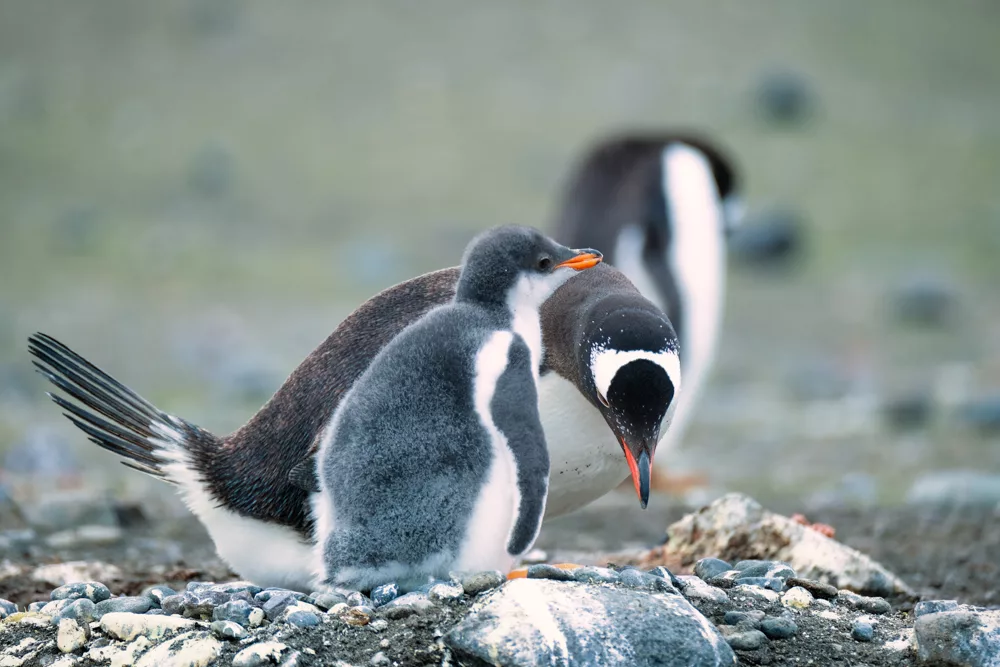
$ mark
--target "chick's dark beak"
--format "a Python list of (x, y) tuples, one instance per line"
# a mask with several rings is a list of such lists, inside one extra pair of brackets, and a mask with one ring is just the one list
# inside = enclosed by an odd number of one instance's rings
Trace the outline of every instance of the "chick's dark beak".
[(603, 255), (599, 251), (592, 249), (584, 249), (580, 250), (574, 250), (571, 252), (577, 253), (573, 257), (556, 265), (556, 268), (571, 268), (578, 271), (594, 267), (602, 261)]
[(629, 466), (634, 486), (642, 509), (646, 509), (648, 502), (650, 487), (650, 479), (652, 463), (652, 448), (649, 443), (643, 442), (635, 446), (631, 446), (622, 439), (621, 443)]

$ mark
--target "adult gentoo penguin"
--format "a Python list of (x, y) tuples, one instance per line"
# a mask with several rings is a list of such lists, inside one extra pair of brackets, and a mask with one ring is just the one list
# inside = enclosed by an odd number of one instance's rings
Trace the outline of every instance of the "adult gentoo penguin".
[[(621, 271), (644, 296), (665, 311), (678, 334), (685, 391), (679, 396), (671, 429), (665, 430), (659, 446), (661, 454), (677, 442), (686, 428), (713, 362), (722, 320), (726, 271), (726, 237), (742, 217), (742, 205), (735, 170), (726, 154), (703, 138), (676, 134), (618, 136), (598, 143), (582, 160), (565, 187), (563, 203), (554, 226), (554, 238), (571, 245), (592, 245), (606, 250), (606, 261)], [(656, 471), (665, 479), (662, 466)]]
[(536, 385), (542, 353), (541, 305), (573, 272), (592, 268), (602, 260), (599, 251), (568, 249), (529, 228), (501, 227), (485, 232), (470, 243), (464, 257), (453, 300), (426, 313), (382, 348), (339, 404), (320, 443), (317, 464), (321, 491), (314, 501), (317, 552), (324, 584), (367, 590), (390, 581), (411, 589), (453, 571), (510, 570), (516, 559), (531, 547), (540, 527), (548, 490), (549, 456), (539, 415)]

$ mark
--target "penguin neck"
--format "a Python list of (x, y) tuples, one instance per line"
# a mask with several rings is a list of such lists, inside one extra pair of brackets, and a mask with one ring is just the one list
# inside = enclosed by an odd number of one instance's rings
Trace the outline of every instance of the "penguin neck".
[(537, 382), (543, 351), (542, 333), (540, 311), (540, 305), (530, 294), (516, 288), (511, 290), (508, 298), (507, 307), (510, 317), (510, 327), (512, 331), (520, 336), (528, 346), (531, 358), (533, 373)]

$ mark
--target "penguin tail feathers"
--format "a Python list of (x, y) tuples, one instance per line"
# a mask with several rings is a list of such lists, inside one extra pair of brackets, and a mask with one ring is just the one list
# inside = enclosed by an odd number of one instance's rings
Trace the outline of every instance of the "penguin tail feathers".
[(29, 348), (36, 369), (60, 390), (78, 403), (71, 402), (59, 394), (48, 392), (48, 396), (64, 411), (64, 415), (97, 445), (122, 457), (124, 465), (172, 483), (166, 467), (177, 460), (179, 454), (221, 444), (216, 436), (192, 424), (163, 412), (57, 340), (45, 334), (38, 333), (29, 337)]

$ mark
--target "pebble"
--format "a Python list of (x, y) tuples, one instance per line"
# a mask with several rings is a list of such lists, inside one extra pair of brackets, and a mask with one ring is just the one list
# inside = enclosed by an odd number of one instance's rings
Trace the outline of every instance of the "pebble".
[(779, 593), (769, 589), (765, 589), (757, 586), (737, 585), (730, 590), (731, 594), (740, 594), (769, 602), (777, 602), (780, 598)]
[(891, 297), (897, 319), (910, 324), (927, 326), (932, 325), (941, 325), (947, 322), (952, 315), (957, 301), (957, 289), (946, 280), (938, 276), (928, 275), (910, 275), (897, 287)]
[(685, 598), (724, 604), (730, 601), (725, 591), (709, 585), (697, 576), (686, 576), (682, 575), (677, 577), (682, 585), (682, 594)]
[(274, 641), (266, 641), (257, 643), (247, 647), (238, 652), (233, 659), (232, 663), (233, 667), (259, 667), (263, 665), (277, 664), (280, 662), (282, 653), (289, 647), (282, 643)]
[(261, 593), (265, 589), (246, 581), (237, 581), (218, 584), (213, 584), (209, 586), (209, 590), (225, 593), (231, 597), (246, 594), (251, 601), (257, 594)]
[(161, 609), (167, 613), (173, 615), (180, 615), (184, 608), (184, 594), (177, 594), (164, 597), (161, 599), (160, 604)]
[(853, 625), (851, 634), (854, 639), (861, 642), (871, 642), (874, 637), (874, 628), (871, 623), (864, 621), (858, 620)]
[(153, 606), (152, 601), (148, 596), (124, 597), (111, 598), (100, 602), (96, 604), (95, 612), (98, 618), (102, 617), (104, 614), (114, 612), (126, 612), (142, 614), (149, 610)]
[(927, 614), (957, 610), (960, 606), (956, 600), (927, 600), (916, 603), (913, 612), (915, 618), (923, 616)]
[[(397, 583), (388, 583), (374, 588), (371, 592), (371, 600), (374, 607), (378, 607), (390, 602), (399, 596), (399, 589)], [(332, 604), (325, 607), (328, 609)]]
[(726, 640), (733, 649), (749, 651), (758, 649), (764, 646), (768, 641), (766, 636), (760, 630), (748, 630), (741, 632), (734, 633), (725, 637)]
[(346, 596), (335, 592), (318, 592), (311, 595), (315, 600), (314, 605), (325, 611), (330, 609), (341, 602), (346, 604), (347, 600)]
[(786, 584), (789, 588), (796, 587), (801, 587), (811, 593), (814, 598), (821, 599), (833, 599), (837, 597), (838, 591), (836, 587), (819, 581), (795, 577), (791, 577), (786, 580)]
[(794, 586), (781, 595), (781, 600), (783, 605), (797, 609), (806, 609), (813, 603), (814, 599), (812, 594), (806, 588), (798, 586)]
[(779, 593), (783, 591), (785, 587), (785, 580), (774, 577), (743, 577), (735, 580), (734, 584), (739, 585), (754, 586), (771, 590)]
[(274, 621), (283, 614), (286, 608), (294, 604), (298, 601), (295, 597), (288, 595), (276, 596), (270, 597), (264, 602), (262, 608), (268, 620)]
[(574, 571), (559, 568), (549, 564), (538, 564), (527, 567), (527, 578), (532, 579), (548, 579), (558, 581), (574, 581)]
[(496, 570), (473, 573), (464, 575), (460, 578), (460, 582), (467, 595), (474, 596), (486, 591), (494, 589), (502, 585), (506, 580), (504, 574)]
[(183, 595), (183, 616), (190, 618), (211, 618), (216, 607), (228, 602), (230, 598), (228, 594), (206, 588), (201, 588), (194, 590), (186, 591)]
[(265, 612), (260, 608), (255, 608), (251, 610), (249, 617), (249, 627), (254, 628), (259, 627), (263, 622), (265, 618)]
[(234, 622), (226, 620), (218, 620), (211, 623), (210, 629), (214, 636), (220, 639), (231, 640), (242, 640), (247, 636), (247, 632), (244, 627)]
[(796, 575), (795, 571), (786, 563), (778, 561), (739, 561), (732, 569), (742, 572), (742, 578), (758, 577), (787, 579)]
[(665, 579), (665, 580), (670, 582), (675, 588), (680, 589), (680, 583), (676, 576), (667, 568), (663, 566), (659, 566), (649, 570), (648, 574)]
[(59, 614), (64, 608), (71, 604), (75, 600), (63, 599), (43, 603), (42, 607), (37, 610), (41, 613), (53, 616)]
[(50, 597), (51, 600), (74, 600), (82, 598), (86, 598), (96, 603), (109, 599), (111, 596), (111, 592), (104, 584), (97, 582), (79, 582), (61, 586), (53, 590)]
[(13, 603), (5, 599), (0, 599), (0, 620), (12, 614), (17, 612), (17, 606)]
[(370, 630), (376, 633), (382, 632), (388, 628), (389, 624), (385, 619), (377, 619), (370, 622), (368, 626)]
[(48, 603), (43, 601), (37, 601), (28, 604), (27, 611), (33, 613), (37, 613), (41, 611)]
[(231, 622), (245, 627), (249, 625), (251, 612), (255, 609), (250, 603), (245, 600), (240, 599), (238, 600), (232, 600), (216, 607), (213, 612), (212, 617), (213, 621)]
[(223, 649), (223, 644), (207, 632), (187, 632), (166, 641), (154, 647), (147, 652), (135, 663), (135, 667), (206, 667), (214, 663)]
[(991, 610), (962, 605), (955, 610), (924, 614), (915, 620), (914, 627), (918, 658), (922, 664), (961, 665), (965, 667), (996, 667), (1000, 649), (1000, 610)]
[(723, 621), (723, 625), (736, 626), (743, 626), (752, 629), (759, 629), (761, 620), (764, 616), (764, 612), (755, 610), (753, 612), (735, 611), (728, 611), (724, 614)]
[(360, 592), (354, 592), (347, 596), (347, 602), (351, 607), (364, 606), (374, 607), (372, 600)]
[(637, 570), (623, 570), (619, 574), (621, 584), (630, 588), (641, 590), (648, 590), (673, 594), (679, 593), (670, 582), (666, 579)]
[(373, 667), (383, 667), (391, 664), (391, 660), (388, 658), (384, 652), (379, 651), (371, 658), (370, 663)]
[(76, 651), (83, 647), (90, 635), (90, 627), (88, 623), (81, 624), (72, 619), (64, 618), (59, 623), (56, 643), (59, 650), (63, 653), (71, 653)]
[(155, 585), (146, 588), (142, 591), (141, 595), (145, 596), (151, 599), (156, 607), (161, 606), (163, 599), (167, 597), (177, 595), (177, 591), (165, 585)]
[(309, 611), (300, 610), (296, 610), (286, 615), (284, 619), (286, 623), (299, 627), (312, 627), (320, 624), (320, 619), (317, 614)]
[(432, 586), (428, 592), (428, 596), (431, 600), (438, 601), (456, 601), (461, 599), (464, 595), (464, 590), (460, 584), (455, 584), (439, 583)]
[(706, 581), (733, 569), (731, 565), (725, 561), (714, 558), (703, 558), (695, 563), (694, 570), (694, 574), (700, 578)]
[(873, 614), (880, 615), (889, 613), (892, 609), (890, 604), (885, 599), (878, 597), (870, 597), (862, 596), (847, 590), (840, 590), (838, 593), (838, 604), (841, 603), (853, 609)]
[(759, 629), (770, 639), (787, 639), (798, 633), (798, 625), (792, 620), (788, 618), (777, 617), (775, 618), (765, 618), (760, 624)]
[(777, 125), (796, 125), (806, 122), (812, 114), (817, 102), (809, 79), (797, 72), (786, 70), (773, 70), (763, 74), (757, 84), (755, 93), (757, 110), (764, 120)]
[(356, 626), (362, 626), (367, 625), (370, 621), (370, 615), (361, 610), (359, 607), (352, 607), (342, 614), (340, 615), (340, 619), (349, 625)]
[(297, 600), (314, 603), (314, 600), (307, 595), (300, 592), (282, 588), (266, 588), (253, 596), (253, 601), (258, 604), (262, 605), (274, 597), (291, 597)]
[(404, 618), (408, 616), (426, 611), (434, 606), (433, 602), (425, 594), (417, 592), (411, 592), (399, 597), (384, 606), (386, 617), (393, 620)]

